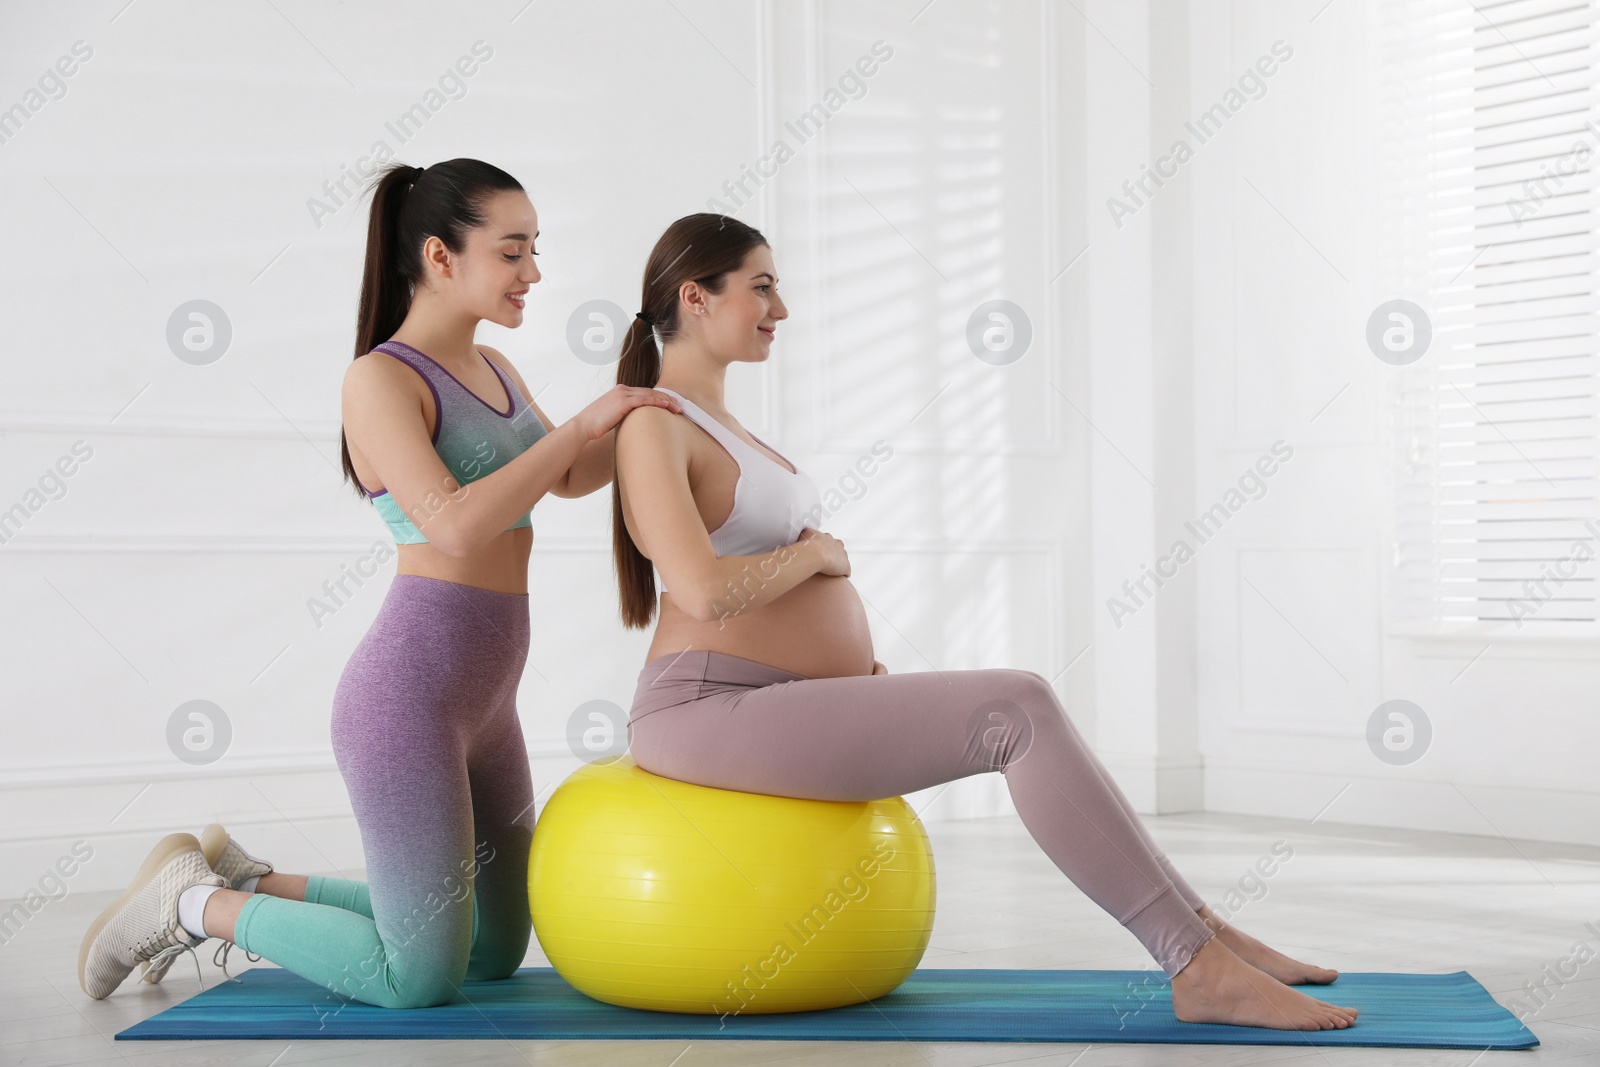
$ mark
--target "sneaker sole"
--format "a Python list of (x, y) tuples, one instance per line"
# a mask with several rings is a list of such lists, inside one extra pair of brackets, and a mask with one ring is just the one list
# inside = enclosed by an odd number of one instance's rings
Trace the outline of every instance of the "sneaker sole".
[(127, 890), (92, 922), (81, 943), (78, 967), (80, 986), (88, 996), (86, 976), (87, 958), (94, 943), (103, 929), (113, 917), (147, 886), (161, 868), (175, 856), (199, 847), (199, 841), (191, 834), (181, 832), (168, 835), (160, 840), (142, 863)]

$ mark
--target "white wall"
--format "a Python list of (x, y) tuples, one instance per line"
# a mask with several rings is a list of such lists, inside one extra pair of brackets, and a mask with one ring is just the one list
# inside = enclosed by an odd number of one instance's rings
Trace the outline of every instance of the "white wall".
[[(1282, 40), (1294, 53), (1185, 168), (1187, 185), (1164, 190), (1191, 197), (1192, 245), (1171, 250), (1193, 264), (1196, 508), (1208, 507), (1279, 439), (1294, 455), (1197, 555), (1200, 634), (1199, 710), (1207, 809), (1554, 841), (1600, 843), (1600, 722), (1594, 713), (1600, 670), (1592, 643), (1542, 640), (1422, 640), (1398, 635), (1383, 609), (1384, 555), (1390, 551), (1391, 447), (1384, 412), (1395, 369), (1374, 358), (1362, 336), (1373, 307), (1397, 295), (1378, 286), (1378, 1), (1327, 5), (1193, 0), (1189, 20), (1189, 116), (1214, 105), (1248, 67)], [(1417, 762), (1398, 767), (1378, 759), (1366, 741), (1367, 722), (1378, 705), (1395, 698), (1419, 704), (1433, 726), (1432, 743)]]
[[(336, 204), (322, 192), (384, 140), (408, 164), (478, 155), (519, 176), (540, 212), (543, 281), (518, 332), (485, 325), (478, 336), (511, 356), (552, 417), (566, 418), (609, 385), (610, 375), (565, 351), (565, 320), (578, 303), (601, 296), (633, 309), (646, 252), (671, 219), (700, 209), (783, 136), (797, 152), (737, 213), (772, 240), (792, 316), (768, 366), (735, 370), (729, 400), (748, 426), (830, 486), (879, 437), (895, 455), (828, 525), (849, 544), (880, 657), (894, 672), (1013, 665), (1051, 676), (1087, 729), (1094, 725), (1089, 633), (1086, 427), (1062, 397), (1088, 404), (1084, 264), (1062, 272), (1084, 241), (1081, 64), (1087, 30), (1068, 5), (941, 2), (920, 14), (899, 4), (680, 2), (676, 5), (351, 5), (32, 7), (0, 15), (6, 108), (81, 40), (92, 53), (0, 148), (7, 337), (0, 416), (0, 508), (27, 504), (23, 527), (0, 548), (4, 742), (0, 749), (0, 897), (21, 895), (80, 838), (96, 851), (72, 881), (82, 889), (118, 887), (158, 835), (219, 819), (283, 870), (347, 871), (362, 866), (358, 837), (327, 740), (331, 698), (339, 673), (381, 604), (393, 559), (318, 627), (306, 604), (384, 541), (383, 523), (338, 480), (338, 385), (351, 352), (367, 203)], [(534, 640), (518, 699), (541, 800), (578, 763), (563, 739), (568, 714), (588, 699), (628, 704), (649, 636), (620, 629), (609, 568), (609, 495), (540, 503), (530, 577)], [(1026, 309), (1033, 347), (1010, 366), (979, 362), (963, 339), (972, 308), (1000, 296)], [(226, 356), (205, 367), (179, 361), (165, 342), (169, 315), (193, 298), (219, 304), (234, 331)], [(195, 698), (217, 703), (233, 731), (224, 757), (204, 767), (177, 760), (165, 736), (174, 709)], [(895, 51), (818, 136), (802, 144), (783, 124), (811, 106), (880, 39)], [(912, 798), (929, 818), (1010, 811), (1002, 778), (988, 774)], [(404, 145), (388, 126), (479, 41), (493, 53)], [(79, 439), (91, 450), (55, 500), (27, 495)], [(317, 224), (307, 202), (318, 197), (335, 210)]]
[[(1359, 343), (1372, 292), (1372, 3), (939, 0), (934, 4), (680, 2), (442, 10), (433, 5), (16, 9), (3, 15), (4, 108), (83, 40), (94, 52), (0, 147), (7, 336), (0, 410), (0, 508), (28, 504), (23, 530), (1, 546), (0, 897), (21, 894), (80, 838), (96, 849), (73, 885), (112, 888), (157, 835), (221, 819), (284, 870), (359, 869), (360, 845), (328, 743), (329, 704), (341, 669), (379, 607), (393, 561), (318, 628), (306, 603), (384, 540), (382, 523), (339, 484), (336, 392), (351, 346), (366, 204), (350, 202), (316, 225), (306, 203), (350, 167), (479, 40), (494, 53), (397, 156), (418, 165), (473, 154), (520, 176), (541, 213), (543, 281), (521, 330), (479, 333), (513, 358), (552, 416), (568, 417), (610, 382), (563, 348), (567, 314), (597, 296), (632, 308), (646, 251), (671, 219), (701, 209), (784, 138), (795, 154), (734, 210), (771, 238), (792, 316), (769, 365), (735, 371), (729, 398), (749, 426), (829, 486), (879, 437), (895, 455), (827, 525), (849, 544), (880, 656), (894, 672), (1012, 665), (1045, 673), (1141, 812), (1208, 809), (1596, 843), (1592, 652), (1581, 644), (1466, 647), (1389, 636), (1380, 606), (1387, 474), (1381, 405), (1386, 371)], [(648, 638), (616, 625), (604, 496), (540, 504), (532, 564), (533, 646), (519, 698), (540, 798), (578, 763), (563, 739), (568, 714), (592, 698), (627, 705)], [(1294, 456), (1135, 613), (1118, 620), (1106, 606), (1281, 438)], [(1106, 206), (1281, 38), (1295, 55), (1120, 226)], [(1434, 748), (1409, 768), (1382, 764), (1364, 741), (1368, 715), (1393, 696), (1417, 700), (1434, 718)], [(969, 314), (992, 297), (1019, 304), (1034, 330), (1031, 349), (1004, 367), (976, 360), (963, 339)], [(202, 368), (175, 359), (164, 337), (173, 309), (193, 298), (217, 302), (234, 329), (227, 356)], [(195, 698), (218, 703), (234, 731), (225, 757), (203, 768), (175, 759), (164, 732), (176, 707)], [(881, 39), (895, 54), (803, 145), (787, 127)], [(988, 774), (911, 798), (929, 819), (1009, 812), (1003, 779)], [(54, 500), (27, 495), (78, 440), (93, 450)]]

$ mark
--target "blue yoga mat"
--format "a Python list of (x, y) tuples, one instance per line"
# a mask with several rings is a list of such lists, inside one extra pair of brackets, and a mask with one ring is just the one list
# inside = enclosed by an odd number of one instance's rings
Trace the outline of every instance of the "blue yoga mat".
[(570, 986), (550, 968), (524, 968), (501, 982), (465, 982), (458, 1000), (439, 1007), (406, 1010), (378, 1008), (343, 997), (281, 968), (252, 968), (235, 983), (225, 981), (116, 1035), (117, 1039), (684, 1039), (985, 1042), (990, 1041), (1224, 1044), (1286, 1044), (1522, 1050), (1539, 1044), (1538, 1039), (1464, 970), (1450, 974), (1342, 973), (1333, 985), (1297, 987), (1318, 998), (1359, 1009), (1357, 1024), (1344, 1030), (1300, 1031), (1177, 1022), (1172, 1013), (1169, 980), (1155, 970), (919, 969), (898, 989), (872, 1002), (823, 1011), (761, 1015), (686, 1015), (622, 1008), (595, 1001)]

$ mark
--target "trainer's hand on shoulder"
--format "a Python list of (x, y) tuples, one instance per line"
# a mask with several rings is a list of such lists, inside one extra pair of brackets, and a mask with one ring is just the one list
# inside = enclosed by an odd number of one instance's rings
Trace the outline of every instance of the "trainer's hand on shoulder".
[(653, 389), (620, 385), (615, 386), (580, 411), (571, 421), (577, 423), (582, 432), (585, 441), (597, 439), (611, 430), (634, 408), (644, 405), (660, 406), (679, 414), (683, 407), (673, 396)]

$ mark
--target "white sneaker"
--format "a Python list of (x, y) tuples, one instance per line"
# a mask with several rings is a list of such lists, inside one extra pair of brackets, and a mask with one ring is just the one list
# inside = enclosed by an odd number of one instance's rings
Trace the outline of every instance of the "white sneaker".
[(230, 889), (238, 890), (245, 881), (252, 877), (260, 876), (273, 871), (272, 865), (249, 854), (231, 837), (220, 823), (212, 823), (205, 827), (199, 838), (201, 848), (212, 870), (226, 879)]
[(81, 987), (93, 999), (103, 999), (116, 989), (137, 964), (163, 953), (169, 959), (204, 942), (205, 938), (191, 935), (178, 922), (178, 899), (183, 891), (198, 884), (225, 887), (225, 880), (210, 869), (197, 839), (189, 833), (174, 833), (163, 838), (147, 856), (124, 895), (105, 909), (90, 925), (81, 943), (78, 973)]
[[(211, 823), (205, 827), (199, 838), (199, 845), (210, 868), (225, 879), (228, 888), (238, 890), (247, 879), (273, 871), (272, 865), (249, 854), (232, 838), (220, 823)], [(152, 984), (159, 983), (182, 950), (178, 949), (141, 963), (142, 981)], [(226, 945), (220, 954), (225, 975)], [(252, 957), (252, 962), (259, 961), (260, 957)]]

